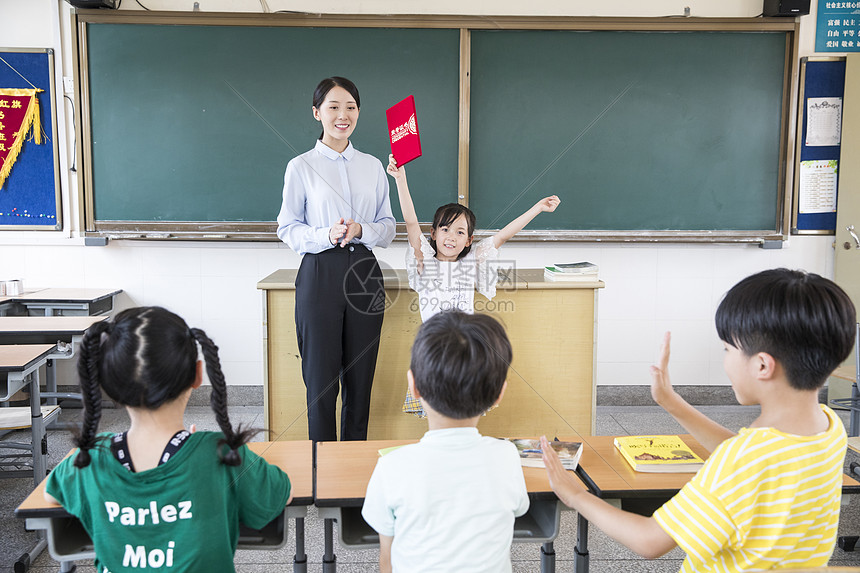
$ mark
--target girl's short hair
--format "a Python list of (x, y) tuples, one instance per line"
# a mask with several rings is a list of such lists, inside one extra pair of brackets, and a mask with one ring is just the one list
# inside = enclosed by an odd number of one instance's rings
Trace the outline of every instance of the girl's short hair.
[(90, 461), (88, 450), (96, 446), (98, 426), (101, 414), (102, 390), (118, 405), (154, 410), (177, 398), (192, 386), (196, 378), (199, 342), (207, 368), (207, 374), (212, 385), (211, 405), (229, 450), (223, 456), (224, 464), (235, 465), (241, 463), (237, 449), (255, 433), (251, 430), (233, 429), (227, 414), (226, 382), (221, 369), (217, 347), (202, 330), (189, 327), (181, 317), (161, 307), (138, 307), (122, 311), (113, 319), (97, 323), (88, 329), (82, 340), (78, 367), (84, 410), (82, 426), (74, 440), (80, 451), (75, 462), (76, 467), (86, 467)]
[[(345, 77), (333, 76), (320, 81), (315, 90), (313, 96), (313, 107), (320, 109), (323, 104), (328, 93), (335, 87), (340, 87), (346, 90), (352, 96), (356, 103), (356, 105), (360, 110), (360, 97), (358, 89), (354, 83)], [(322, 139), (324, 135), (324, 130), (318, 139)]]
[[(449, 203), (438, 208), (435, 213), (432, 225), (432, 229), (436, 229), (449, 226), (461, 215), (465, 215), (467, 226), (467, 231), (470, 238), (473, 236), (476, 223), (476, 216), (469, 208), (457, 203)], [(458, 260), (466, 256), (471, 251), (471, 245), (467, 245), (458, 256)], [(430, 244), (437, 253), (438, 251), (435, 238), (431, 237)]]

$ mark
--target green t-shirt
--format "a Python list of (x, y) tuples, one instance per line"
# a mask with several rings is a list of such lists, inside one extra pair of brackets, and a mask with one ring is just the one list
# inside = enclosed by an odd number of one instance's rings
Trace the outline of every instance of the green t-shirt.
[(290, 483), (286, 474), (243, 446), (241, 450), (242, 464), (233, 467), (222, 464), (217, 453), (218, 442), (224, 435), (218, 432), (197, 432), (165, 463), (155, 468), (137, 473), (130, 472), (116, 460), (109, 449), (109, 435), (103, 435), (98, 447), (90, 450), (91, 463), (80, 470), (73, 465), (76, 452), (64, 460), (49, 474), (46, 490), (70, 513), (78, 517), (94, 542), (96, 570), (100, 573), (162, 569), (180, 571), (234, 572), (233, 556), (237, 545), (240, 523), (259, 530), (283, 511), (290, 494)]

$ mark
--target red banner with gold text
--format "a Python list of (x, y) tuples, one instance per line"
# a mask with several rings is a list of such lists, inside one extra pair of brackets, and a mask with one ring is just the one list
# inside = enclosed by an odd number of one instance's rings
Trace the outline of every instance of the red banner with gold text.
[(36, 144), (42, 144), (42, 133), (37, 94), (38, 89), (8, 89), (0, 88), (0, 189), (2, 189), (23, 146), (27, 133), (31, 133), (30, 140), (34, 139)]

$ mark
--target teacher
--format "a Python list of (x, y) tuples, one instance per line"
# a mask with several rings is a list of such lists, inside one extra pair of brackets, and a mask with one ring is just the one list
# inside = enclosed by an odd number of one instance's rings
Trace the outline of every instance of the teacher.
[(372, 384), (377, 358), (384, 306), (384, 290), (381, 273), (372, 248), (389, 246), (395, 234), (395, 220), (391, 211), (387, 177), (379, 160), (355, 149), (349, 139), (359, 119), (360, 101), (358, 89), (349, 79), (332, 76), (320, 82), (313, 95), (313, 117), (322, 124), (322, 133), (312, 150), (296, 157), (288, 163), (284, 177), (283, 200), (278, 219), (278, 237), (303, 257), (297, 274), (295, 319), (298, 344), (307, 396), (309, 437), (315, 441), (337, 441), (335, 413), (340, 382), (342, 440), (366, 440)]

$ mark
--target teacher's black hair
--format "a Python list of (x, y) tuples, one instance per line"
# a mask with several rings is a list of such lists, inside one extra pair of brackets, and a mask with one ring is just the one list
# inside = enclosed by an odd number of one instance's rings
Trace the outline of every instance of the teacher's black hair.
[[(333, 76), (320, 81), (315, 90), (313, 96), (313, 107), (320, 109), (322, 106), (328, 93), (335, 87), (340, 87), (346, 90), (354, 99), (357, 107), (360, 109), (360, 97), (358, 89), (354, 83), (346, 78), (338, 76)], [(324, 130), (318, 139), (322, 140), (324, 134)]]
[(850, 353), (855, 343), (856, 314), (854, 305), (844, 290), (833, 282), (816, 274), (782, 268), (763, 271), (743, 279), (728, 291), (717, 310), (715, 322), (720, 339), (739, 349), (748, 357), (761, 352), (769, 353), (782, 366), (789, 384), (797, 390), (809, 391), (820, 388), (829, 376)]
[(487, 315), (466, 313), (453, 310), (438, 313), (421, 325), (412, 348), (410, 368), (412, 372), (416, 389), (422, 398), (436, 411), (445, 416), (455, 419), (466, 419), (482, 414), (495, 404), (502, 391), (512, 358), (512, 347), (503, 327), (496, 319)]
[(230, 448), (222, 456), (222, 463), (238, 466), (241, 462), (238, 449), (254, 435), (254, 430), (233, 429), (227, 413), (226, 383), (220, 365), (217, 347), (201, 329), (190, 329), (181, 317), (161, 307), (137, 307), (120, 312), (113, 320), (96, 323), (85, 332), (81, 345), (78, 367), (84, 410), (82, 426), (74, 440), (80, 451), (75, 460), (76, 467), (86, 467), (90, 461), (89, 449), (97, 446), (97, 432), (101, 414), (102, 389), (114, 402), (124, 406), (154, 410), (174, 400), (191, 387), (195, 381), (199, 342), (212, 386), (211, 405), (224, 438), (221, 443)]

